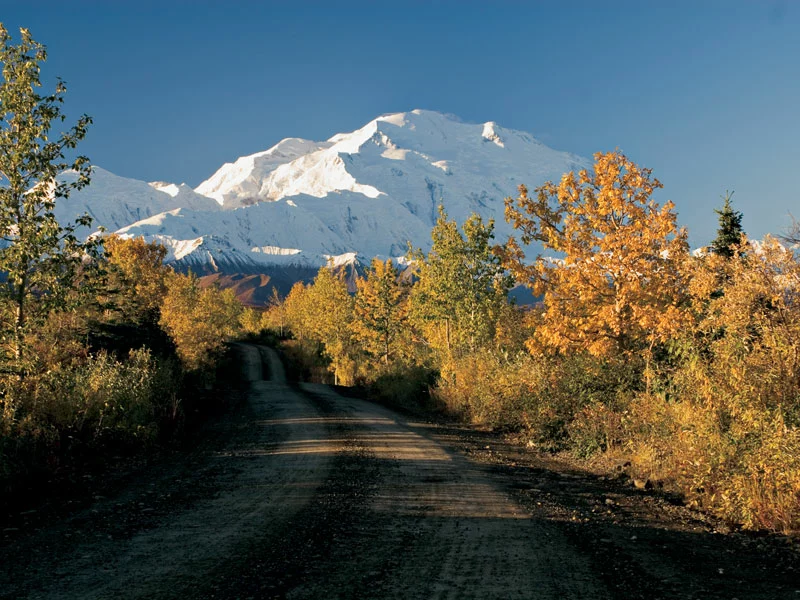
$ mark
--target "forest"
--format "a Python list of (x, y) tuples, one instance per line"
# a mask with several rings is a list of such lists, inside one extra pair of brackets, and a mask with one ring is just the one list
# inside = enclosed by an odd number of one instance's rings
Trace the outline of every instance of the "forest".
[[(163, 264), (167, 249), (138, 239), (124, 239), (114, 236), (79, 237), (75, 229), (92, 225), (88, 214), (70, 224), (58, 223), (53, 212), (56, 204), (90, 183), (92, 170), (86, 157), (74, 155), (77, 144), (84, 138), (93, 119), (85, 115), (59, 136), (51, 131), (65, 120), (62, 106), (67, 88), (60, 80), (52, 93), (41, 94), (40, 70), (47, 51), (24, 28), (18, 45), (0, 24), (0, 60), (4, 82), (0, 83), (0, 275), (0, 499), (4, 500), (59, 473), (74, 472), (74, 468), (103, 461), (104, 457), (131, 454), (175, 439), (208, 398), (226, 342), (240, 334), (243, 308), (232, 292), (200, 287), (197, 276), (179, 274)], [(57, 179), (57, 175), (69, 168), (79, 175), (70, 183)]]
[[(0, 481), (2, 492), (91, 457), (137, 450), (173, 439), (210, 388), (226, 342), (248, 334), (277, 338), (297, 377), (363, 388), (376, 400), (418, 406), (479, 425), (521, 434), (532, 449), (627, 465), (643, 485), (680, 491), (689, 503), (749, 528), (791, 531), (800, 528), (800, 301), (800, 264), (794, 250), (770, 237), (759, 243), (747, 241), (729, 197), (719, 211), (720, 235), (705, 251), (691, 252), (673, 204), (653, 201), (659, 181), (620, 152), (598, 153), (592, 170), (567, 173), (558, 181), (506, 200), (506, 217), (519, 233), (510, 240), (494, 240), (494, 224), (475, 215), (459, 225), (441, 208), (428, 253), (412, 248), (400, 264), (375, 259), (351, 291), (342, 275), (324, 266), (311, 284), (297, 283), (284, 299), (275, 294), (267, 310), (244, 309), (230, 290), (201, 287), (196, 276), (177, 273), (164, 264), (166, 250), (157, 244), (112, 236), (78, 237), (76, 228), (91, 224), (88, 215), (73, 224), (57, 223), (52, 211), (57, 202), (91, 182), (89, 160), (73, 154), (92, 122), (86, 115), (60, 136), (50, 130), (63, 121), (64, 83), (42, 95), (39, 74), (46, 50), (24, 31), (18, 46), (0, 29), (2, 127), (0, 131), (0, 397)], [(526, 308), (508, 300), (514, 283), (525, 284), (540, 301)], [(67, 168), (80, 174), (73, 183), (60, 183), (56, 176)], [(526, 248), (533, 244), (544, 249), (535, 257)]]
[[(676, 490), (691, 504), (751, 529), (796, 530), (800, 524), (800, 411), (798, 370), (800, 357), (800, 264), (794, 250), (775, 238), (749, 242), (728, 194), (718, 212), (719, 235), (708, 247), (692, 253), (672, 202), (660, 205), (651, 198), (660, 181), (619, 152), (595, 154), (594, 170), (565, 174), (561, 180), (506, 200), (506, 213), (519, 235), (503, 242), (494, 240), (492, 224), (475, 215), (459, 226), (441, 209), (428, 254), (412, 249), (401, 274), (392, 262), (375, 260), (351, 295), (343, 278), (323, 267), (312, 284), (297, 283), (284, 300), (274, 302), (262, 318), (264, 326), (291, 339), (284, 342), (285, 351), (309, 379), (365, 387), (374, 398), (396, 403), (421, 405), (473, 423), (519, 433), (530, 447), (628, 467), (638, 486)], [(525, 285), (541, 300), (534, 306), (516, 306), (507, 294), (516, 281)], [(539, 256), (527, 256), (524, 248), (535, 241), (544, 249)]]

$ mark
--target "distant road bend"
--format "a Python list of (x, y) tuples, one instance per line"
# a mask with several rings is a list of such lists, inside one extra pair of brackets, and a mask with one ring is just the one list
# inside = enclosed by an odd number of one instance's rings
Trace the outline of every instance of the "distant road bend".
[[(680, 563), (672, 566), (643, 550), (642, 557), (619, 557), (637, 565), (632, 574), (614, 571), (619, 538), (632, 545), (628, 531), (602, 542), (610, 544), (597, 558), (597, 540), (554, 519), (544, 518), (523, 501), (506, 473), (471, 458), (458, 448), (456, 432), (410, 420), (382, 406), (339, 395), (326, 385), (288, 384), (279, 357), (271, 348), (239, 344), (243, 377), (250, 381), (245, 401), (215, 424), (207, 440), (187, 457), (170, 458), (138, 475), (108, 497), (97, 496), (91, 504), (54, 523), (14, 533), (0, 552), (0, 597), (56, 599), (126, 598), (258, 598), (591, 599), (637, 597), (714, 597), (702, 573), (688, 574)], [(738, 597), (763, 597), (764, 588), (753, 587), (753, 596), (741, 592)], [(615, 578), (627, 581), (624, 593), (616, 585)], [(787, 588), (785, 597), (800, 598)]]

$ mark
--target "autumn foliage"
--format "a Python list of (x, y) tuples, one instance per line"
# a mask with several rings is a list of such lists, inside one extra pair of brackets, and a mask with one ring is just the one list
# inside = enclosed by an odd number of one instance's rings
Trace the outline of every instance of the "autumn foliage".
[[(772, 240), (750, 245), (728, 217), (742, 218), (727, 201), (720, 214), (722, 251), (689, 253), (686, 231), (678, 227), (674, 204), (652, 199), (661, 182), (619, 152), (596, 154), (594, 169), (565, 174), (559, 183), (548, 183), (531, 193), (523, 185), (517, 198), (506, 199), (507, 217), (519, 233), (502, 246), (493, 243), (493, 224), (474, 216), (459, 227), (441, 208), (429, 252), (410, 252), (403, 273), (391, 262), (374, 261), (351, 296), (341, 275), (325, 267), (311, 285), (297, 284), (287, 298), (270, 309), (293, 334), (292, 355), (315, 365), (304, 372), (310, 378), (332, 372), (337, 383), (365, 385), (375, 397), (400, 401), (410, 398), (473, 422), (523, 432), (532, 446), (626, 466), (626, 473), (682, 493), (689, 502), (747, 527), (790, 530), (800, 527), (800, 264), (794, 252)], [(533, 307), (521, 308), (508, 301), (511, 274), (543, 301)]]
[(400, 352), (398, 347), (405, 332), (408, 315), (408, 286), (399, 281), (399, 273), (390, 260), (384, 261), (374, 259), (365, 277), (358, 280), (355, 306), (354, 335), (366, 353), (388, 365)]
[(537, 189), (534, 197), (521, 185), (519, 198), (506, 202), (506, 216), (519, 232), (522, 244), (540, 242), (548, 256), (538, 256), (532, 263), (528, 262), (518, 241), (513, 238), (500, 250), (506, 266), (538, 295), (543, 296), (545, 309), (528, 342), (531, 352), (551, 350), (562, 352), (586, 351), (595, 356), (629, 358), (668, 340), (685, 324), (684, 287), (681, 266), (687, 254), (686, 232), (677, 227), (673, 204), (669, 201), (661, 207), (651, 199), (652, 193), (662, 186), (647, 169), (642, 169), (619, 153), (597, 154), (593, 172), (566, 173), (559, 184), (548, 183)]
[[(669, 384), (672, 400), (642, 396), (634, 407), (651, 426), (665, 428), (665, 435), (659, 440), (641, 430), (626, 435), (640, 458), (641, 468), (663, 473), (682, 483), (691, 502), (719, 511), (729, 519), (756, 528), (798, 528), (800, 489), (800, 293), (800, 265), (795, 255), (769, 236), (762, 244), (734, 246), (731, 256), (714, 253), (690, 261), (693, 274), (688, 291), (694, 324), (675, 337), (673, 348), (676, 366), (663, 383)], [(658, 447), (661, 456), (651, 454)]]
[[(28, 357), (24, 378), (0, 361), (0, 490), (71, 462), (90, 451), (101, 454), (107, 449), (136, 452), (168, 439), (182, 428), (188, 407), (197, 407), (207, 385), (213, 382), (215, 368), (227, 341), (238, 336), (248, 322), (232, 292), (200, 287), (196, 276), (177, 274), (163, 263), (167, 250), (158, 244), (112, 236), (102, 239), (102, 250), (63, 293), (70, 301), (37, 316), (36, 326), (27, 327), (25, 339)], [(0, 315), (11, 309), (0, 302)]]
[(166, 279), (170, 269), (163, 264), (168, 250), (160, 245), (146, 242), (143, 238), (126, 239), (113, 235), (104, 239), (103, 244), (108, 269), (106, 291), (110, 307), (119, 312), (120, 319), (136, 323), (154, 322), (158, 320), (159, 310), (166, 291)]
[(189, 370), (212, 366), (223, 350), (225, 342), (234, 338), (240, 331), (240, 318), (243, 310), (232, 289), (222, 290), (213, 287), (204, 289), (200, 287), (196, 276), (170, 273), (165, 282), (165, 294), (161, 302), (159, 323), (175, 343), (178, 355)]

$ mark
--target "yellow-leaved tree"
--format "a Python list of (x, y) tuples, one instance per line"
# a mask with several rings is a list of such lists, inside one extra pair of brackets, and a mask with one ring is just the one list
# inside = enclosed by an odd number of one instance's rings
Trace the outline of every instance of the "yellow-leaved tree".
[(586, 351), (595, 356), (628, 358), (639, 353), (649, 356), (655, 345), (670, 338), (686, 320), (685, 289), (681, 266), (688, 253), (685, 230), (677, 228), (674, 206), (670, 201), (661, 206), (651, 199), (653, 192), (662, 186), (649, 169), (641, 168), (619, 152), (596, 153), (594, 170), (566, 173), (558, 184), (549, 182), (537, 189), (533, 198), (522, 185), (518, 199), (506, 199), (506, 217), (520, 233), (521, 244), (541, 243), (548, 256), (539, 255), (532, 263), (527, 262), (522, 246), (513, 236), (505, 247), (496, 248), (506, 266), (537, 295), (544, 295), (544, 310), (527, 345), (531, 351), (554, 350), (559, 352)]
[(334, 375), (334, 383), (344, 385), (353, 385), (357, 366), (354, 356), (356, 350), (351, 329), (353, 317), (353, 299), (348, 292), (346, 283), (343, 277), (334, 273), (331, 267), (322, 267), (311, 285), (306, 288), (307, 300), (305, 316), (306, 326), (310, 331), (310, 336), (324, 345), (324, 353), (329, 357), (331, 362), (329, 369)]
[(723, 517), (751, 528), (794, 530), (800, 528), (800, 355), (800, 263), (794, 252), (768, 237), (760, 243), (723, 246), (732, 250), (730, 256), (717, 252), (692, 259), (688, 293), (697, 324), (682, 331), (674, 344), (669, 401), (642, 395), (631, 405), (626, 416), (629, 434), (626, 445), (635, 456), (634, 463), (643, 472), (653, 472), (678, 483), (690, 504), (713, 510)]
[[(286, 302), (281, 296), (276, 287), (273, 287), (268, 303), (268, 308), (262, 313), (261, 320), (261, 328), (274, 331), (282, 339), (284, 336), (285, 330), (288, 325), (288, 318)], [(302, 286), (302, 282), (297, 282)]]
[(357, 348), (354, 341), (351, 326), (353, 319), (353, 299), (348, 292), (346, 282), (329, 267), (322, 267), (312, 283), (307, 285), (297, 281), (283, 303), (283, 314), (293, 335), (305, 350), (325, 356), (330, 361), (326, 368), (334, 374), (334, 383), (352, 386), (358, 366), (354, 358)]
[(355, 300), (355, 319), (353, 323), (353, 329), (356, 339), (363, 345), (363, 349), (373, 357), (378, 357), (386, 366), (395, 358), (396, 350), (395, 345), (406, 329), (408, 287), (398, 280), (398, 272), (390, 260), (384, 261), (374, 258), (365, 278), (357, 279), (357, 292)]
[(233, 338), (240, 333), (240, 320), (242, 306), (232, 289), (221, 290), (215, 287), (201, 288), (196, 276), (192, 274), (186, 275), (172, 273), (166, 280), (166, 292), (161, 309), (160, 323), (175, 344), (177, 353), (188, 369), (198, 369), (212, 365), (216, 355), (222, 352), (225, 342)]
[(239, 319), (241, 328), (243, 333), (253, 335), (259, 335), (263, 329), (262, 316), (261, 312), (258, 311), (251, 307), (244, 307)]
[(163, 264), (168, 249), (156, 242), (148, 243), (141, 237), (127, 239), (116, 235), (111, 235), (102, 241), (108, 265), (108, 288), (110, 303), (123, 321), (134, 323), (154, 323), (158, 321), (160, 305), (166, 292), (166, 279), (171, 269)]
[(297, 281), (292, 287), (288, 295), (282, 303), (282, 309), (286, 319), (286, 323), (297, 340), (303, 341), (310, 337), (311, 325), (309, 302), (309, 287), (301, 281)]

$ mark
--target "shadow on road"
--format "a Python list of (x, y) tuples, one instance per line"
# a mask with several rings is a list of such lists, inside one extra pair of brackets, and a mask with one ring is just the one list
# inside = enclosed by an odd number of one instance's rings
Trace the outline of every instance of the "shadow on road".
[(797, 554), (772, 539), (713, 533), (713, 527), (682, 508), (611, 481), (553, 467), (490, 434), (418, 422), (361, 399), (341, 396), (327, 386), (289, 383), (275, 351), (245, 344), (237, 346), (242, 377), (248, 382), (246, 401), (214, 423), (214, 431), (199, 448), (147, 471), (129, 485), (60, 521), (11, 533), (0, 550), (0, 598), (499, 598), (710, 598), (799, 598)]

